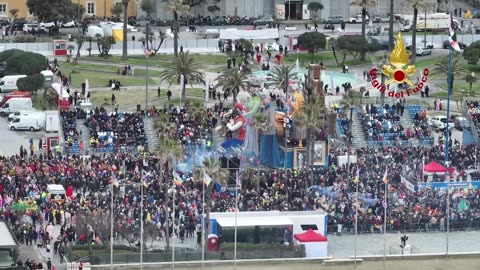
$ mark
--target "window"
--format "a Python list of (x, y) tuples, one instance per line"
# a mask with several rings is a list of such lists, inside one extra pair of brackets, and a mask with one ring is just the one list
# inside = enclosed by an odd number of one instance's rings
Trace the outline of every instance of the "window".
[(87, 2), (87, 15), (95, 15), (96, 12), (95, 11), (96, 5), (95, 7), (95, 2)]
[(301, 225), (302, 230), (306, 231), (310, 229), (314, 230), (318, 230), (318, 229), (317, 225), (313, 224), (310, 224), (306, 225)]
[(7, 17), (7, 4), (0, 4), (0, 17)]

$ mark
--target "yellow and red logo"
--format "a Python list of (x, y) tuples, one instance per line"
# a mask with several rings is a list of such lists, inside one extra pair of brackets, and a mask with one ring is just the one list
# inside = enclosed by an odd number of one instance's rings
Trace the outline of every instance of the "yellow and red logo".
[[(410, 86), (414, 86), (412, 79), (416, 72), (415, 65), (408, 65), (410, 57), (406, 50), (401, 33), (399, 32), (396, 39), (395, 46), (389, 57), (390, 63), (389, 65), (383, 65), (383, 74), (389, 78), (383, 86), (377, 79), (377, 68), (373, 68), (370, 72), (372, 85), (383, 93), (387, 90), (386, 86), (392, 84), (392, 83), (399, 84), (405, 83)], [(422, 77), (418, 84), (414, 88), (410, 88), (405, 90), (389, 90), (387, 96), (392, 97), (400, 98), (405, 96), (409, 96), (413, 93), (418, 93), (423, 88), (425, 83), (428, 79), (429, 70), (426, 67), (423, 71)]]

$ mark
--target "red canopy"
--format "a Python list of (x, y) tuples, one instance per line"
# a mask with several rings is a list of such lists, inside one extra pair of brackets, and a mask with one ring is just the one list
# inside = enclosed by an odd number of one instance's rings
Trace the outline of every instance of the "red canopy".
[(301, 242), (326, 242), (327, 240), (328, 239), (321, 234), (316, 232), (311, 229), (308, 229), (306, 232), (294, 235), (295, 239), (296, 239)]
[(434, 173), (444, 173), (447, 171), (445, 167), (434, 161), (430, 163), (426, 165), (425, 164), (423, 168), (425, 172)]

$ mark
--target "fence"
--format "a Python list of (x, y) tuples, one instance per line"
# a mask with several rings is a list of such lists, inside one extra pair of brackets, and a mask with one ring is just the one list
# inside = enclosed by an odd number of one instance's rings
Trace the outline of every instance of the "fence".
[[(11, 49), (16, 49), (38, 53), (50, 56), (54, 54), (54, 47), (53, 42), (39, 42), (37, 43), (6, 43), (0, 44), (0, 52)], [(190, 50), (191, 52), (208, 53), (218, 52), (218, 39), (185, 39), (183, 40), (179, 39), (179, 47), (182, 46), (184, 50)], [(130, 54), (144, 54), (142, 43), (138, 41), (128, 41), (127, 46)], [(166, 39), (161, 46), (158, 52), (161, 53), (172, 53), (174, 48), (172, 39)], [(122, 54), (123, 42), (118, 42), (112, 45), (110, 52), (110, 54)], [(91, 47), (89, 42), (85, 42), (80, 50), (80, 54), (84, 56), (89, 54), (87, 49)], [(92, 54), (99, 54), (97, 47), (97, 42), (93, 41), (91, 43)], [(71, 52), (75, 55), (77, 50), (77, 46), (76, 42), (68, 42), (67, 46), (72, 45), (75, 47)], [(154, 49), (158, 48), (154, 45)]]

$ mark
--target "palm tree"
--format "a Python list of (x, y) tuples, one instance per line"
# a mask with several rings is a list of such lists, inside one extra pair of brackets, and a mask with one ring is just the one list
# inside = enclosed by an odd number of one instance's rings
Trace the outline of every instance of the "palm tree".
[(164, 0), (165, 2), (164, 10), (169, 14), (173, 14), (174, 18), (172, 25), (174, 38), (174, 54), (177, 55), (178, 53), (178, 41), (180, 24), (179, 23), (179, 17), (183, 15), (189, 15), (190, 13), (190, 6), (184, 3), (184, 0)]
[[(413, 12), (412, 31), (412, 36), (411, 57), (411, 64), (414, 64), (416, 60), (416, 36), (418, 12), (419, 10), (423, 10), (432, 5), (433, 4), (431, 0), (407, 0), (405, 3), (406, 6), (411, 7), (413, 8)], [(426, 23), (426, 19), (424, 19), (424, 23)]]
[(285, 65), (280, 65), (282, 66), (275, 66), (271, 71), (268, 76), (267, 76), (265, 85), (268, 87), (275, 87), (284, 91), (286, 91), (286, 87), (291, 79), (293, 78), (293, 71), (292, 73), (293, 68), (289, 66)]
[[(205, 204), (203, 207), (206, 215), (205, 219), (205, 223), (208, 233), (209, 225), (210, 215), (212, 204), (212, 194), (214, 186), (214, 182), (217, 182), (223, 186), (226, 186), (228, 177), (228, 170), (221, 167), (218, 158), (210, 157), (203, 160), (203, 166), (199, 167), (195, 167), (193, 177), (196, 181), (202, 184), (205, 189)], [(207, 186), (205, 186), (204, 179), (206, 174), (211, 177), (213, 181)]]
[[(177, 160), (181, 159), (184, 153), (179, 144), (177, 140), (172, 139), (168, 137), (168, 135), (164, 134), (161, 139), (159, 148), (157, 150), (156, 155), (158, 159), (158, 165), (160, 169), (160, 181), (166, 179), (168, 183), (171, 179), (170, 174), (174, 169), (173, 163)], [(166, 229), (166, 242), (167, 248), (168, 250), (170, 245), (169, 240), (169, 227), (167, 224)], [(169, 201), (168, 190), (171, 184), (168, 184), (166, 193), (167, 217), (169, 216), (168, 209)], [(165, 165), (167, 173), (165, 178), (163, 168)], [(160, 185), (161, 190), (163, 185)], [(163, 193), (163, 190), (159, 191)], [(172, 163), (172, 165), (169, 164)]]
[(471, 96), (475, 96), (475, 91), (472, 91), (472, 85), (477, 81), (477, 77), (473, 74), (467, 74), (465, 78), (466, 82), (469, 83), (469, 90), (468, 94)]
[(217, 81), (216, 88), (222, 88), (223, 91), (231, 91), (233, 98), (234, 105), (237, 101), (237, 96), (240, 91), (241, 90), (245, 91), (247, 88), (249, 83), (247, 75), (243, 72), (236, 68), (228, 71), (218, 76), (216, 80)]
[[(350, 116), (348, 121), (349, 125), (347, 133), (348, 140), (347, 142), (348, 144), (347, 165), (350, 165), (350, 156), (352, 141), (352, 134), (353, 114), (353, 109), (362, 105), (362, 96), (360, 92), (349, 90), (343, 97), (343, 98), (340, 103), (343, 109), (342, 109), (344, 114), (345, 113), (349, 110), (350, 112)], [(349, 182), (348, 180), (347, 186), (349, 187)]]
[(361, 9), (362, 21), (362, 37), (366, 38), (366, 21), (367, 11), (369, 8), (377, 5), (377, 0), (353, 0), (355, 1), (351, 2), (351, 6), (355, 6)]
[[(459, 55), (453, 55), (452, 58), (452, 63), (450, 71), (451, 71), (452, 78), (451, 82), (452, 88), (455, 76), (460, 76), (464, 74), (465, 72), (463, 65), (462, 57)], [(444, 57), (439, 58), (435, 63), (432, 69), (432, 75), (439, 74), (447, 74), (449, 73), (448, 62), (448, 56), (444, 56)], [(448, 76), (447, 78), (447, 83), (448, 81)]]
[(297, 115), (296, 122), (299, 125), (307, 128), (307, 142), (306, 146), (307, 150), (308, 163), (310, 167), (313, 167), (313, 160), (314, 142), (316, 138), (316, 134), (323, 130), (324, 126), (325, 112), (325, 104), (321, 102), (321, 100), (318, 95), (312, 95), (308, 103), (303, 106), (299, 115)]
[(128, 8), (129, 0), (122, 0), (123, 6), (124, 4), (123, 13), (123, 38), (122, 55), (122, 59), (126, 60), (128, 58), (127, 45), (127, 34), (128, 16)]
[(181, 94), (182, 99), (186, 98), (185, 97), (185, 86), (189, 81), (191, 85), (196, 81), (200, 82), (205, 85), (205, 82), (203, 78), (204, 74), (200, 71), (204, 68), (194, 57), (190, 56), (188, 50), (187, 52), (178, 54), (174, 56), (172, 60), (172, 64), (167, 67), (161, 72), (159, 77), (161, 81), (167, 81), (170, 83), (170, 87), (174, 81), (180, 82), (181, 75), (185, 76), (184, 77), (184, 85), (179, 87), (183, 90)]

